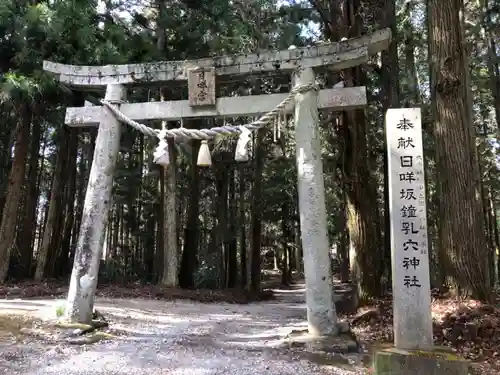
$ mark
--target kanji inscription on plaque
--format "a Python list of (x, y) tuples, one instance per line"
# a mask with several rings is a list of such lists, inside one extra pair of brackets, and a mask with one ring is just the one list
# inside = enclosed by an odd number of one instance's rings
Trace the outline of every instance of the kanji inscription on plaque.
[(213, 106), (216, 104), (215, 83), (215, 68), (196, 68), (188, 71), (189, 104), (192, 106)]

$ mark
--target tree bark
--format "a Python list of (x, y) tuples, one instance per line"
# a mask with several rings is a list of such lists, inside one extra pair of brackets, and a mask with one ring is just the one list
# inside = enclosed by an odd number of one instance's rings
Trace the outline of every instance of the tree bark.
[(488, 45), (486, 58), (490, 77), (490, 84), (493, 100), (493, 104), (498, 131), (500, 132), (500, 77), (499, 60), (497, 52), (497, 44), (495, 41), (495, 37), (491, 30), (494, 25), (491, 19), (489, 0), (483, 0), (483, 9), (486, 16), (483, 22), (483, 29), (485, 38), (487, 38), (487, 45)]
[(173, 140), (168, 139), (170, 158), (170, 165), (164, 168), (163, 174), (165, 190), (163, 213), (164, 216), (163, 221), (163, 269), (162, 284), (171, 287), (178, 287), (178, 260), (177, 217), (176, 180), (176, 160), (175, 145)]
[[(381, 279), (383, 268), (383, 255), (380, 250), (382, 242), (381, 233), (381, 224), (376, 189), (368, 162), (368, 152), (367, 125), (364, 111), (360, 110), (344, 112), (341, 117), (341, 134), (343, 139), (345, 156), (344, 185), (347, 195), (347, 224), (349, 229), (350, 247), (350, 262), (352, 279), (358, 284), (360, 298), (374, 297), (379, 296), (383, 293)], [(344, 2), (340, 12), (344, 29), (339, 35), (345, 37), (355, 37), (362, 34), (363, 26), (363, 20), (360, 13), (362, 3), (358, 0)], [(344, 71), (344, 79), (347, 86), (361, 86), (365, 84), (366, 77), (360, 66)], [(395, 94), (391, 94), (391, 99)]]
[(198, 266), (199, 229), (199, 201), (200, 197), (199, 174), (199, 168), (197, 162), (200, 141), (196, 140), (192, 140), (191, 168), (190, 195), (190, 199), (188, 205), (188, 212), (184, 236), (184, 246), (182, 254), (179, 275), (179, 285), (183, 288), (194, 288), (195, 284), (194, 279), (194, 274)]
[[(0, 161), (1, 161), (0, 172), (0, 216), (2, 216), (8, 188), (9, 178), (8, 178), (11, 168), (12, 164), (11, 151), (15, 141), (17, 133), (18, 127), (18, 123), (6, 123), (4, 132), (5, 130), (4, 136), (2, 140), (2, 151)], [(10, 108), (1, 108), (4, 107), (0, 105), (1, 110), (10, 111)]]
[[(398, 49), (398, 34), (395, 7), (395, 0), (382, 0), (381, 27), (390, 27), (392, 32), (392, 39), (388, 50), (382, 52), (382, 91), (382, 100), (383, 114), (387, 113), (387, 109), (400, 107), (399, 71)], [(384, 147), (383, 171), (384, 175), (384, 188), (383, 192), (384, 202), (384, 260), (383, 262), (385, 267), (384, 274), (388, 275), (386, 286), (391, 284), (392, 273), (390, 268), (391, 266), (391, 259), (390, 212), (389, 205), (388, 156), (387, 147)]]
[(228, 219), (228, 215), (229, 173), (228, 169), (224, 167), (218, 166), (215, 171), (215, 176), (216, 194), (214, 194), (214, 199), (215, 207), (214, 211), (216, 215), (214, 219), (216, 223), (216, 228), (214, 232), (215, 242), (215, 251), (214, 255), (217, 260), (215, 267), (218, 269), (218, 283), (219, 287), (224, 288), (227, 282), (228, 250), (227, 243)]
[(61, 253), (60, 258), (60, 262), (57, 268), (58, 272), (58, 276), (62, 276), (66, 277), (71, 272), (71, 257), (72, 233), (74, 231), (75, 215), (76, 182), (77, 174), (78, 139), (79, 128), (77, 128), (70, 129), (70, 134), (68, 156), (68, 168), (69, 173), (67, 177), (68, 181), (65, 192), (65, 215), (64, 226), (62, 236), (62, 240), (60, 248)]
[(230, 166), (229, 177), (229, 237), (226, 244), (226, 248), (228, 253), (227, 270), (227, 288), (234, 288), (237, 283), (238, 268), (237, 267), (237, 229), (236, 225), (237, 217), (236, 190), (235, 173), (235, 166)]
[(282, 239), (281, 241), (283, 258), (282, 260), (282, 264), (281, 285), (290, 285), (291, 281), (291, 273), (290, 250), (289, 246), (290, 238), (290, 216), (289, 203), (286, 199), (288, 198), (286, 196), (285, 199), (281, 205), (281, 221)]
[(26, 157), (29, 145), (29, 130), (32, 116), (28, 105), (24, 103), (19, 110), (20, 120), (16, 129), (16, 136), (14, 146), (14, 156), (9, 176), (6, 197), (2, 214), (2, 219), (0, 227), (0, 283), (5, 282), (7, 277), (11, 254), (11, 250), (15, 242), (17, 221), (23, 182), (25, 177)]
[(487, 262), (488, 257), (481, 197), (481, 185), (474, 130), (472, 124), (468, 78), (468, 67), (467, 52), (464, 47), (462, 24), (460, 17), (462, 2), (458, 0), (429, 0), (428, 5), (429, 37), (429, 51), (431, 72), (430, 83), (435, 124), (434, 132), (436, 143), (436, 165), (438, 174), (439, 210), (438, 245), (441, 251), (445, 251), (447, 272), (452, 289), (458, 295), (486, 301), (491, 300), (490, 274)]
[[(178, 226), (177, 203), (177, 194), (176, 196), (177, 185), (176, 174), (177, 164), (174, 140), (168, 139), (168, 144), (170, 163), (167, 167), (163, 168), (162, 175), (164, 189), (164, 193), (162, 197), (162, 213), (163, 213), (161, 241), (162, 249), (162, 255), (163, 267), (161, 279), (161, 284), (171, 287), (177, 287), (179, 283), (178, 273), (179, 269), (178, 242)], [(156, 36), (156, 45), (160, 55), (164, 53), (167, 47), (166, 43), (167, 15), (166, 3), (161, 0), (157, 0), (156, 3), (158, 10)], [(165, 100), (165, 90), (161, 90), (161, 100)]]
[(247, 272), (247, 251), (246, 228), (246, 222), (245, 217), (246, 213), (245, 190), (245, 168), (242, 163), (239, 167), (239, 220), (240, 234), (239, 238), (240, 248), (240, 284), (241, 288), (246, 288), (248, 283)]
[(252, 231), (250, 269), (251, 271), (250, 286), (251, 291), (260, 291), (261, 273), (261, 258), (260, 254), (261, 250), (261, 231), (262, 223), (261, 219), (262, 211), (261, 205), (262, 193), (262, 176), (264, 165), (264, 150), (262, 150), (264, 142), (264, 130), (261, 129), (256, 132), (255, 159), (254, 176), (253, 187), (252, 206), (251, 213), (252, 211), (251, 225)]
[(48, 259), (50, 255), (50, 251), (55, 252), (56, 249), (51, 247), (51, 241), (56, 221), (60, 216), (61, 199), (63, 194), (63, 187), (64, 185), (62, 179), (64, 173), (64, 169), (68, 152), (68, 148), (69, 130), (65, 127), (60, 129), (58, 153), (56, 160), (56, 164), (52, 178), (52, 184), (48, 212), (41, 245), (37, 257), (36, 269), (34, 277), (35, 281), (41, 281), (44, 277)]
[(20, 240), (20, 260), (19, 277), (30, 277), (31, 273), (31, 268), (33, 260), (33, 244), (35, 235), (36, 221), (36, 211), (39, 193), (38, 177), (39, 163), (39, 154), (42, 131), (40, 118), (35, 118), (32, 127), (32, 135), (29, 160), (28, 165), (28, 173), (27, 180), (28, 184), (26, 205), (22, 229), (23, 236)]

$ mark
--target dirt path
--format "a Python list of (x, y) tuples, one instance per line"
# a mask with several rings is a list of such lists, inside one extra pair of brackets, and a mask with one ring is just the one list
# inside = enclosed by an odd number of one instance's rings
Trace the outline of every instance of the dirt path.
[[(305, 325), (305, 305), (303, 301), (303, 289), (291, 291), (278, 291), (278, 301), (246, 305), (208, 304), (146, 300), (99, 299), (96, 307), (109, 318), (113, 327), (125, 332), (125, 336), (110, 342), (103, 342), (84, 347), (72, 347), (65, 345), (47, 347), (33, 342), (23, 346), (13, 345), (0, 348), (0, 373), (10, 374), (39, 375), (53, 374), (64, 375), (132, 374), (137, 375), (257, 375), (261, 374), (284, 375), (310, 375), (315, 374), (350, 375), (368, 373), (359, 364), (361, 357), (356, 355), (344, 356), (313, 355), (283, 347), (283, 337), (293, 329), (303, 329)], [(24, 309), (35, 316), (45, 315), (54, 310), (54, 300), (20, 301), (0, 301), (0, 311)]]

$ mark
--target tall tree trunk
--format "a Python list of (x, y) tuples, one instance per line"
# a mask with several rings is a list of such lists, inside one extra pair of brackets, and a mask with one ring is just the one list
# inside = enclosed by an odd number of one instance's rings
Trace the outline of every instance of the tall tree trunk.
[[(382, 292), (381, 275), (383, 267), (383, 252), (380, 251), (382, 242), (381, 233), (381, 220), (379, 213), (376, 185), (374, 185), (368, 160), (367, 125), (363, 109), (341, 113), (339, 123), (340, 149), (344, 162), (341, 169), (341, 174), (344, 180), (343, 184), (347, 194), (347, 225), (349, 230), (351, 278), (358, 284), (360, 297), (379, 296)], [(318, 2), (313, 2), (322, 17), (324, 35), (332, 41), (338, 40), (343, 37), (352, 38), (363, 34), (363, 24), (361, 4), (361, 0), (340, 0), (336, 2), (329, 2), (329, 12), (322, 8)], [(363, 86), (366, 80), (365, 74), (360, 67), (344, 70), (341, 74), (346, 86)]]
[(62, 277), (70, 274), (72, 263), (70, 262), (71, 254), (72, 236), (74, 228), (75, 216), (76, 181), (77, 177), (77, 164), (78, 142), (78, 136), (80, 129), (76, 128), (71, 128), (69, 137), (68, 162), (67, 170), (69, 171), (68, 177), (68, 181), (65, 192), (65, 215), (64, 226), (62, 236), (60, 260), (59, 258), (57, 269), (59, 270), (58, 275)]
[[(172, 139), (168, 139), (168, 145), (170, 161), (170, 165), (164, 168), (162, 175), (164, 187), (164, 194), (162, 197), (163, 226), (161, 236), (163, 268), (161, 282), (164, 286), (177, 287), (179, 283), (178, 274), (179, 270), (178, 243), (178, 225), (176, 185), (176, 173), (177, 163), (175, 149), (175, 145)], [(162, 56), (166, 49), (166, 30), (168, 26), (167, 10), (165, 1), (157, 0), (158, 14), (157, 20), (156, 39), (157, 49)], [(161, 90), (161, 101), (166, 99), (165, 90)]]
[(491, 277), (490, 279), (492, 287), (496, 285), (498, 281), (498, 277), (496, 267), (497, 262), (496, 229), (497, 225), (496, 220), (495, 209), (494, 205), (492, 188), (488, 187), (487, 197), (486, 201), (488, 205), (487, 209), (488, 211), (487, 219), (488, 227), (488, 234), (490, 246), (489, 259), (490, 273)]
[(281, 216), (282, 242), (281, 240), (283, 258), (282, 261), (283, 262), (282, 266), (281, 285), (289, 285), (291, 282), (291, 275), (290, 252), (289, 244), (290, 238), (290, 229), (289, 231), (290, 220), (289, 203), (286, 199), (286, 197), (281, 206)]
[(20, 120), (15, 131), (16, 135), (14, 146), (14, 155), (8, 181), (7, 192), (2, 214), (2, 219), (0, 227), (0, 283), (5, 282), (7, 277), (11, 254), (11, 250), (14, 244), (16, 235), (16, 227), (23, 183), (24, 182), (26, 165), (26, 157), (29, 145), (29, 130), (32, 117), (30, 107), (26, 104), (22, 104), (19, 112)]
[[(344, 184), (347, 194), (347, 224), (349, 229), (350, 243), (350, 262), (352, 279), (358, 283), (359, 294), (361, 298), (379, 296), (383, 293), (381, 281), (383, 255), (380, 250), (382, 242), (381, 233), (381, 226), (377, 196), (376, 185), (372, 182), (373, 178), (368, 161), (367, 128), (365, 115), (362, 109), (343, 113), (341, 117), (341, 134), (343, 139), (345, 156)], [(360, 12), (360, 0), (344, 1), (341, 13), (344, 30), (340, 36), (352, 38), (361, 35), (363, 22)], [(360, 66), (344, 71), (344, 79), (347, 86), (364, 86), (366, 79), (365, 75)]]
[(72, 174), (76, 165), (77, 135), (77, 128), (66, 128), (67, 133), (67, 144), (64, 148), (66, 153), (63, 157), (64, 162), (60, 172), (61, 176), (53, 178), (59, 178), (61, 182), (61, 191), (57, 205), (57, 219), (53, 227), (53, 231), (50, 237), (50, 245), (49, 260), (46, 264), (45, 271), (45, 276), (50, 277), (57, 278), (61, 276), (61, 272), (66, 265), (68, 254), (63, 247), (63, 242), (66, 231), (67, 220), (72, 216), (68, 213), (68, 209), (72, 211), (72, 207), (68, 207), (68, 196), (73, 175)]
[(298, 207), (299, 206), (295, 205), (294, 210), (295, 215), (299, 218), (295, 221), (294, 226), (294, 234), (295, 252), (296, 268), (298, 273), (303, 273), (303, 252), (300, 232), (300, 217), (298, 213)]
[(247, 255), (246, 226), (246, 222), (245, 217), (246, 213), (245, 194), (245, 168), (242, 163), (239, 167), (239, 220), (240, 236), (239, 240), (240, 244), (240, 284), (241, 288), (246, 288), (248, 283), (247, 272), (247, 262), (248, 264)]
[(491, 19), (491, 12), (489, 2), (489, 0), (483, 0), (483, 11), (486, 16), (483, 22), (483, 28), (484, 36), (487, 42), (487, 54), (486, 58), (490, 77), (490, 84), (493, 101), (493, 105), (495, 112), (495, 117), (496, 119), (498, 132), (500, 133), (500, 73), (499, 64), (500, 60), (497, 53), (497, 45), (495, 41), (495, 37), (492, 32), (491, 29), (496, 26)]
[(360, 299), (381, 295), (383, 291), (381, 283), (382, 265), (382, 255), (379, 250), (381, 242), (380, 233), (380, 218), (376, 209), (377, 197), (372, 177), (367, 162), (366, 129), (362, 129), (365, 123), (364, 114), (361, 110), (357, 113), (350, 113), (350, 119), (346, 121), (349, 125), (345, 125), (343, 130), (346, 147), (345, 185), (347, 196), (347, 225), (349, 230), (351, 279), (358, 284)]
[(229, 238), (226, 246), (228, 254), (227, 271), (227, 288), (236, 288), (238, 271), (237, 264), (237, 231), (236, 222), (238, 214), (237, 214), (235, 174), (235, 166), (231, 165), (229, 173)]
[(176, 159), (175, 146), (173, 140), (169, 139), (170, 165), (164, 168), (164, 174), (163, 174), (165, 190), (164, 199), (164, 207), (163, 211), (164, 215), (163, 240), (163, 269), (162, 284), (171, 287), (178, 287), (178, 259), (177, 218), (176, 179)]
[(420, 91), (420, 86), (417, 72), (415, 54), (416, 43), (415, 36), (415, 31), (412, 22), (414, 18), (413, 11), (413, 7), (415, 6), (415, 2), (409, 0), (405, 5), (403, 15), (405, 20), (402, 25), (403, 30), (402, 34), (403, 40), (404, 70), (405, 74), (402, 83), (405, 95), (401, 98), (404, 106), (409, 107), (420, 105), (422, 103)]
[(199, 168), (197, 164), (198, 153), (200, 145), (200, 141), (196, 140), (192, 140), (191, 168), (190, 195), (188, 214), (184, 236), (184, 246), (182, 254), (179, 275), (179, 285), (183, 288), (192, 288), (195, 286), (194, 279), (194, 274), (198, 266), (199, 227), (199, 201), (200, 197), (199, 174)]
[(491, 203), (492, 207), (491, 207), (494, 226), (493, 230), (494, 230), (495, 247), (494, 249), (495, 253), (494, 260), (495, 258), (494, 267), (494, 280), (497, 285), (499, 281), (499, 262), (500, 240), (500, 236), (498, 226), (498, 222), (496, 200), (492, 192)]
[(340, 263), (340, 278), (341, 282), (346, 283), (349, 281), (349, 272), (350, 268), (349, 257), (349, 246), (350, 242), (348, 229), (347, 226), (347, 202), (346, 191), (344, 187), (342, 187), (341, 203), (341, 207), (339, 216), (340, 225), (339, 227), (340, 231), (338, 247), (338, 255)]
[(51, 248), (51, 243), (53, 238), (54, 228), (58, 219), (61, 215), (60, 209), (63, 190), (63, 181), (64, 169), (68, 151), (68, 146), (69, 130), (65, 127), (61, 127), (58, 143), (58, 154), (56, 160), (56, 164), (52, 178), (52, 186), (48, 211), (42, 242), (37, 257), (37, 261), (35, 275), (34, 277), (35, 281), (41, 281), (45, 276), (46, 269), (51, 250), (53, 253), (56, 249)]
[(222, 288), (226, 286), (227, 281), (228, 251), (226, 237), (227, 239), (228, 219), (228, 198), (229, 188), (228, 184), (229, 174), (227, 169), (225, 166), (217, 167), (215, 174), (216, 188), (216, 194), (214, 194), (214, 201), (216, 205), (214, 211), (216, 214), (215, 220), (216, 224), (216, 228), (214, 232), (215, 242), (215, 250), (214, 254), (216, 259), (218, 260), (215, 266), (218, 271), (218, 285)]
[(252, 207), (252, 221), (251, 226), (252, 230), (251, 255), (251, 276), (250, 289), (253, 291), (260, 291), (261, 273), (261, 259), (260, 255), (261, 251), (261, 229), (262, 224), (261, 220), (262, 210), (261, 204), (262, 196), (262, 175), (264, 164), (264, 150), (262, 150), (264, 143), (264, 130), (261, 129), (257, 131), (257, 138), (255, 148), (255, 162), (253, 186)]
[[(11, 152), (13, 146), (17, 135), (18, 123), (12, 123), (8, 124), (5, 124), (4, 132), (4, 136), (2, 140), (2, 152), (0, 160), (1, 161), (0, 172), (0, 217), (3, 213), (3, 210), (6, 198), (9, 180), (8, 178), (12, 163)], [(10, 108), (2, 108), (0, 103), (0, 108), (6, 111), (10, 111)]]
[[(399, 93), (400, 95), (399, 84), (399, 64), (397, 47), (398, 43), (397, 25), (395, 7), (395, 0), (382, 0), (381, 27), (390, 27), (392, 32), (392, 40), (387, 51), (382, 52), (382, 94), (382, 105), (384, 114), (391, 108), (396, 108), (400, 106)], [(387, 268), (384, 273), (389, 276), (387, 279), (387, 285), (391, 284), (392, 273), (390, 268), (391, 266), (391, 255), (390, 224), (391, 226), (389, 203), (388, 156), (387, 147), (384, 147), (384, 158), (383, 162), (384, 182), (384, 190), (383, 190), (384, 204), (384, 264)]]
[(471, 115), (467, 55), (463, 38), (460, 1), (429, 0), (428, 5), (429, 37), (429, 50), (431, 73), (430, 83), (435, 124), (436, 158), (439, 192), (439, 245), (441, 250), (446, 249), (446, 267), (452, 289), (456, 294), (488, 301), (491, 299), (490, 273), (487, 263), (488, 256), (482, 208), (479, 166)]
[[(166, 266), (164, 257), (165, 257), (164, 251), (165, 247), (164, 243), (166, 235), (163, 233), (165, 226), (165, 191), (165, 180), (164, 176), (159, 177), (158, 185), (160, 198), (159, 203), (154, 206), (158, 217), (158, 220), (156, 224), (158, 227), (156, 231), (156, 243), (153, 238), (152, 244), (157, 246), (154, 259), (155, 263), (155, 276), (158, 283), (162, 282), (162, 280), (165, 274), (165, 270)], [(178, 241), (176, 241), (177, 246)]]
[(36, 211), (39, 195), (38, 175), (39, 165), (39, 154), (42, 131), (40, 118), (36, 117), (32, 125), (32, 135), (30, 149), (30, 155), (28, 165), (28, 172), (27, 181), (28, 185), (27, 192), (27, 198), (23, 222), (22, 233), (20, 240), (20, 264), (22, 268), (18, 271), (18, 277), (31, 277), (31, 269), (33, 258), (33, 246), (35, 234), (36, 222)]

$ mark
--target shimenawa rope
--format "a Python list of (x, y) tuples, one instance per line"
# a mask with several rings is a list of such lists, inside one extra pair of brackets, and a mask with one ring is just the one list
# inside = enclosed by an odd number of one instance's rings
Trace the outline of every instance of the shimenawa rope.
[(120, 121), (129, 125), (139, 131), (148, 136), (155, 137), (162, 139), (166, 137), (171, 138), (179, 137), (203, 140), (209, 140), (214, 138), (218, 135), (223, 135), (227, 136), (238, 135), (243, 132), (243, 128), (251, 131), (259, 129), (273, 122), (278, 115), (293, 101), (295, 94), (302, 93), (312, 90), (319, 90), (315, 84), (298, 85), (292, 89), (286, 98), (273, 109), (255, 121), (248, 124), (236, 126), (225, 125), (220, 127), (215, 127), (208, 129), (192, 129), (182, 128), (157, 130), (135, 121), (129, 118), (114, 105), (107, 101), (101, 99), (101, 103), (109, 109), (116, 117)]

